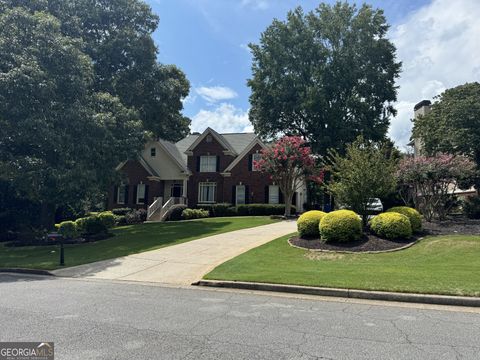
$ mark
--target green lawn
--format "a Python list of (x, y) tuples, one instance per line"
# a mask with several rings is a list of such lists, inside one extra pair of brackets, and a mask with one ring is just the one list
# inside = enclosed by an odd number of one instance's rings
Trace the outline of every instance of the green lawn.
[(287, 242), (288, 236), (280, 238), (245, 253), (219, 266), (204, 277), (208, 279), (215, 279), (292, 284), (314, 286), (407, 292), (459, 295), (480, 296), (480, 236), (451, 235), (447, 236), (427, 237), (408, 249), (390, 253), (372, 254), (348, 254), (312, 252), (291, 247)]
[[(116, 235), (111, 238), (92, 243), (65, 246), (65, 258), (66, 266), (71, 266), (123, 256), (177, 244), (208, 236), (271, 223), (277, 221), (266, 217), (229, 217), (227, 218), (212, 218), (189, 221), (158, 223), (150, 223), (126, 226), (115, 228), (112, 232)], [(58, 246), (45, 246), (8, 248), (0, 244), (0, 267), (14, 267), (44, 269), (53, 269), (58, 268), (59, 255)]]

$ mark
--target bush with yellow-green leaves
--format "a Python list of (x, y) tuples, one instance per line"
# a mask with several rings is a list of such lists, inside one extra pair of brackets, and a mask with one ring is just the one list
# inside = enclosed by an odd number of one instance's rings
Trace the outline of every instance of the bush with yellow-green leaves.
[(321, 239), (326, 242), (348, 242), (358, 240), (362, 237), (362, 221), (358, 214), (350, 210), (338, 210), (326, 214), (320, 221), (320, 229)]
[(298, 218), (297, 223), (297, 227), (300, 237), (319, 237), (319, 223), (322, 218), (326, 213), (316, 210), (312, 210), (304, 213)]
[(391, 240), (408, 239), (412, 234), (412, 227), (410, 221), (408, 217), (402, 214), (395, 212), (385, 212), (387, 213), (382, 213), (374, 217), (370, 221), (370, 227), (373, 232), (380, 237)]
[(415, 209), (410, 207), (404, 206), (397, 206), (399, 207), (394, 207), (387, 210), (387, 212), (393, 212), (401, 214), (407, 216), (410, 222), (412, 230), (413, 233), (418, 232), (422, 229), (422, 217), (420, 213)]

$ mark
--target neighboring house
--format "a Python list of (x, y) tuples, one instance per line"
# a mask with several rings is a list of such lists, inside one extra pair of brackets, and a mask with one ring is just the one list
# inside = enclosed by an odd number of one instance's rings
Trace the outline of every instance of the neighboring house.
[[(254, 203), (284, 204), (283, 196), (278, 186), (271, 181), (269, 174), (260, 172), (254, 165), (254, 161), (260, 159), (261, 150), (267, 146), (253, 133), (242, 133), (220, 134), (208, 127), (202, 134), (194, 133), (176, 143), (161, 140), (148, 142), (137, 160), (127, 160), (116, 168), (125, 174), (125, 182), (111, 188), (108, 203), (109, 208), (127, 207), (148, 209), (149, 219), (158, 221), (175, 204), (186, 204), (190, 207), (219, 203), (227, 203), (235, 205)], [(304, 183), (300, 184), (292, 202), (301, 211), (306, 198), (306, 188)]]
[[(431, 108), (431, 101), (427, 100), (423, 100), (414, 106), (414, 117), (413, 122), (420, 116), (426, 115), (430, 112)], [(421, 138), (416, 138), (412, 136), (411, 140), (408, 145), (413, 147), (413, 156), (416, 157), (427, 155), (423, 151), (423, 144)], [(462, 197), (474, 195), (477, 193), (474, 187), (464, 190), (455, 187), (455, 189), (451, 188), (450, 192)]]

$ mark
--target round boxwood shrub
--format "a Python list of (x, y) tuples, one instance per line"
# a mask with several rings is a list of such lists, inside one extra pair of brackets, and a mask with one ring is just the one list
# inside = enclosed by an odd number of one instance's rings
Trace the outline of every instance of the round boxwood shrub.
[(75, 238), (78, 234), (76, 223), (73, 221), (64, 221), (59, 224), (58, 225), (58, 232), (63, 235), (63, 237), (70, 239)]
[(101, 212), (96, 215), (105, 226), (107, 228), (111, 228), (115, 226), (115, 215), (110, 211), (103, 211), (105, 212)]
[(414, 233), (420, 231), (422, 228), (422, 218), (420, 213), (415, 209), (410, 207), (404, 206), (397, 206), (399, 207), (394, 207), (387, 210), (387, 212), (395, 212), (407, 216), (410, 222), (413, 234)]
[(325, 214), (320, 221), (320, 231), (321, 239), (327, 242), (348, 242), (358, 240), (362, 237), (362, 222), (359, 216), (354, 212), (350, 210), (338, 210)]
[(395, 212), (385, 212), (387, 213), (382, 213), (374, 217), (370, 222), (370, 227), (372, 231), (380, 237), (392, 240), (404, 239), (409, 238), (412, 234), (412, 229), (410, 221), (408, 217), (402, 214)]
[(298, 218), (297, 223), (297, 227), (300, 237), (319, 237), (319, 225), (321, 218), (327, 213), (317, 210), (312, 210), (304, 213)]

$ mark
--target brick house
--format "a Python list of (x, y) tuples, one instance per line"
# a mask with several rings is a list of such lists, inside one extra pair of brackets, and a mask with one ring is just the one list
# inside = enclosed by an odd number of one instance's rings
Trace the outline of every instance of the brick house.
[[(116, 168), (125, 175), (123, 183), (117, 184), (110, 189), (108, 203), (110, 209), (119, 207), (142, 208), (148, 209), (149, 220), (159, 220), (168, 209), (177, 204), (185, 204), (192, 207), (208, 204), (225, 203), (236, 205), (254, 203), (282, 204), (284, 200), (278, 186), (271, 181), (269, 175), (258, 171), (253, 162), (260, 157), (260, 150), (266, 146), (254, 133), (240, 133), (220, 134), (208, 127), (203, 133), (193, 133), (176, 143), (161, 140), (148, 142), (138, 159), (125, 161)], [(306, 199), (306, 189), (304, 183), (297, 185), (297, 191), (292, 202), (300, 212)]]

